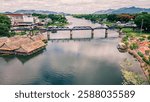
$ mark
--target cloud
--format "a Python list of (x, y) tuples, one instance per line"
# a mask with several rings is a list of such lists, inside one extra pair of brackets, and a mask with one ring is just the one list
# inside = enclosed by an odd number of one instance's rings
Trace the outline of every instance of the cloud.
[(60, 12), (77, 13), (91, 13), (96, 11), (101, 10), (112, 8), (116, 8), (125, 7), (134, 6), (141, 7), (150, 8), (150, 4), (149, 0), (1, 0), (0, 9), (1, 12), (8, 11), (14, 11), (20, 9), (34, 9), (48, 10)]

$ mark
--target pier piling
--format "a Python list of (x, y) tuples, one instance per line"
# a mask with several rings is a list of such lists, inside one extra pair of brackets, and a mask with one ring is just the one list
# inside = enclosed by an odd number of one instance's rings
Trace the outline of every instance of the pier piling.
[(91, 39), (95, 38), (94, 37), (94, 29), (92, 29), (91, 32)]
[(108, 29), (105, 29), (105, 38), (109, 37), (108, 36)]
[(72, 40), (73, 37), (72, 30), (70, 30), (70, 39)]

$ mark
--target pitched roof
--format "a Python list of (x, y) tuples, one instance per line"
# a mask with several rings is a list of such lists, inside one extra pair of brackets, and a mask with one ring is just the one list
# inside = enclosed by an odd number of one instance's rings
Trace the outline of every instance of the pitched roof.
[(12, 50), (8, 45), (4, 43), (0, 48), (0, 50), (3, 50), (12, 51)]
[(22, 37), (18, 38), (17, 39), (15, 38), (9, 39), (9, 41), (4, 43), (0, 48), (0, 50), (13, 50), (17, 49), (23, 44), (25, 44), (33, 42), (34, 41), (27, 37)]
[(39, 35), (32, 36), (31, 39), (35, 40), (34, 41), (40, 40), (44, 41), (42, 40), (47, 40), (47, 37), (43, 34), (37, 34)]
[(2, 37), (4, 38), (0, 38), (0, 47), (6, 42), (9, 40), (7, 37)]
[(21, 45), (21, 47), (20, 48), (16, 50), (16, 52), (29, 53), (38, 49), (42, 47), (46, 46), (46, 44), (40, 40), (39, 41), (35, 41), (31, 43)]
[(17, 41), (18, 40), (22, 38), (22, 37), (18, 35), (19, 36), (10, 37), (9, 40), (11, 42)]
[[(46, 38), (44, 35), (40, 34), (41, 35), (37, 35), (32, 38), (31, 38), (24, 36), (17, 36), (9, 38), (0, 38), (0, 46), (1, 44), (0, 49), (0, 50), (9, 51), (13, 51), (25, 53), (29, 53), (38, 49), (46, 46), (46, 45), (42, 40)], [(34, 37), (34, 41), (33, 39)]]

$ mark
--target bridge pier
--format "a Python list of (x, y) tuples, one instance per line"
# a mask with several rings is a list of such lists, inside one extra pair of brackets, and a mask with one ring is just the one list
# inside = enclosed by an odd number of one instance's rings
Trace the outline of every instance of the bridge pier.
[(108, 36), (108, 29), (105, 29), (105, 38), (109, 37)]
[(73, 35), (72, 30), (70, 30), (70, 38), (72, 41)]
[(92, 29), (91, 32), (91, 37), (93, 40), (94, 36), (94, 29)]
[(47, 39), (50, 40), (50, 32), (47, 32)]

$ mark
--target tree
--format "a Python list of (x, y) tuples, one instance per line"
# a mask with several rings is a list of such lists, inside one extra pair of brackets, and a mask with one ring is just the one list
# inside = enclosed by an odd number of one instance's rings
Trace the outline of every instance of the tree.
[(0, 36), (9, 36), (9, 32), (11, 27), (11, 22), (9, 18), (7, 16), (0, 14)]
[(48, 17), (49, 18), (51, 19), (53, 24), (55, 24), (57, 22), (66, 24), (67, 23), (67, 19), (64, 17), (66, 16), (60, 15), (49, 14)]
[(134, 16), (127, 14), (121, 14), (117, 16), (118, 20), (122, 22), (127, 22), (131, 20), (132, 19), (134, 19)]
[(142, 29), (147, 32), (150, 32), (150, 14), (140, 14), (142, 15), (138, 15), (135, 19), (135, 23), (139, 29), (140, 29), (142, 25)]
[(106, 19), (108, 15), (106, 14), (77, 14), (72, 16), (75, 16), (73, 17), (80, 18), (86, 18), (84, 19), (89, 20), (95, 23), (95, 22), (100, 23), (105, 19)]
[(117, 15), (115, 14), (111, 14), (109, 15), (108, 15), (107, 19), (110, 21), (117, 21)]

